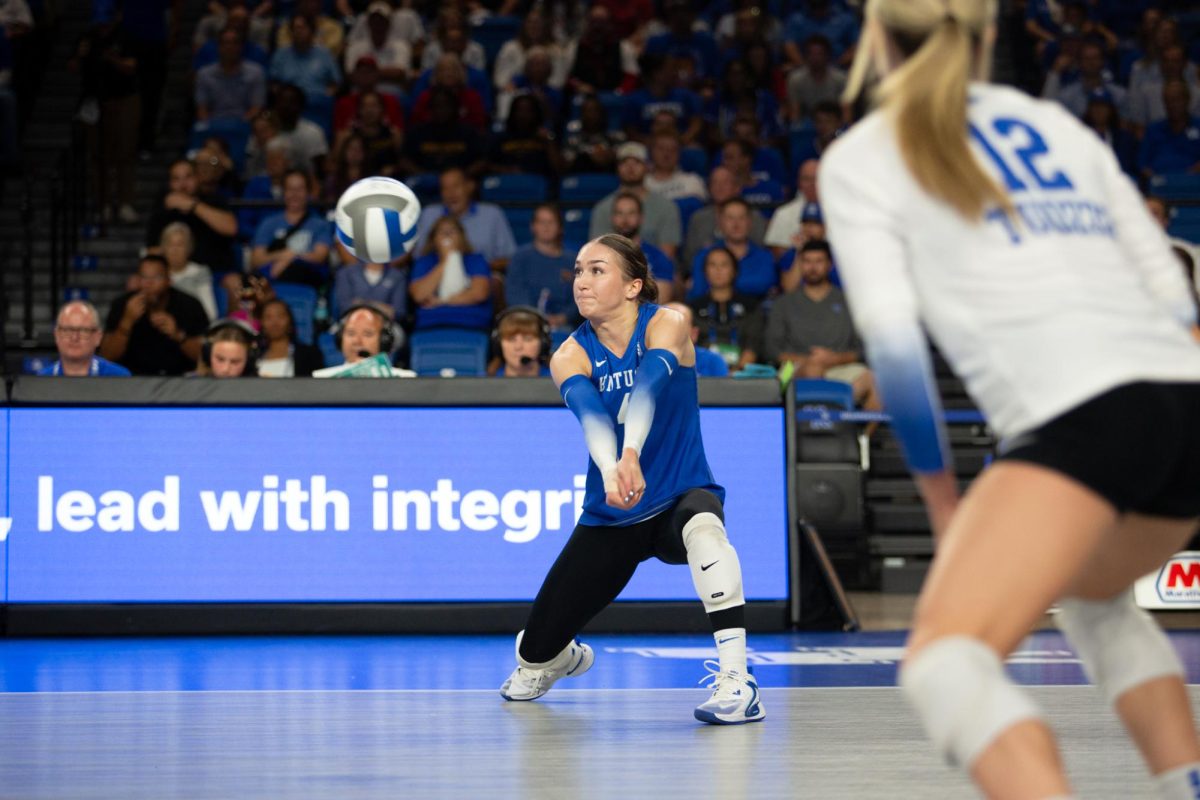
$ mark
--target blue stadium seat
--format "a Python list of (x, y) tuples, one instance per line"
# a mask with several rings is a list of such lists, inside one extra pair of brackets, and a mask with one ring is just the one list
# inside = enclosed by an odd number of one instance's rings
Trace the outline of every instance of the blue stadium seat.
[(1200, 174), (1170, 174), (1157, 176), (1150, 180), (1150, 194), (1158, 196), (1168, 200), (1200, 200)]
[(680, 159), (679, 166), (682, 171), (696, 173), (706, 178), (709, 170), (709, 158), (707, 153), (703, 148), (695, 146), (690, 146), (682, 149), (680, 153)]
[(221, 118), (195, 122), (189, 135), (188, 152), (193, 153), (202, 147), (205, 140), (211, 136), (216, 136), (224, 140), (228, 146), (230, 156), (239, 174), (244, 167), (246, 147), (251, 132), (249, 123), (239, 119)]
[(705, 205), (705, 201), (699, 198), (692, 196), (677, 198), (674, 201), (679, 210), (682, 229), (686, 230), (690, 216)]
[(532, 240), (532, 233), (530, 229), (534, 211), (532, 208), (518, 208), (504, 207), (503, 211), (512, 231), (515, 240), (518, 246), (529, 244)]
[(440, 177), (438, 173), (421, 173), (407, 177), (403, 180), (417, 196), (423, 205), (428, 205), (440, 201)]
[(337, 366), (344, 363), (344, 357), (337, 347), (332, 333), (325, 331), (320, 334), (317, 338), (317, 344), (323, 356), (324, 362), (326, 367)]
[(559, 201), (565, 205), (592, 205), (617, 189), (619, 184), (619, 178), (614, 173), (581, 173), (574, 175), (569, 175), (563, 178), (560, 186)]
[(522, 23), (521, 18), (513, 16), (492, 15), (483, 18), (470, 29), (470, 37), (483, 47), (490, 72), (500, 49), (507, 41), (516, 37)]
[(547, 199), (547, 181), (542, 175), (516, 173), (518, 174), (489, 175), (482, 179), (481, 199), (488, 202), (500, 203), (515, 202), (540, 202)]
[(591, 209), (569, 209), (564, 212), (564, 229), (563, 234), (564, 242), (576, 247), (581, 246), (589, 240)]
[(314, 314), (318, 299), (318, 294), (315, 288), (307, 285), (283, 282), (277, 282), (272, 285), (276, 296), (287, 304), (291, 310), (296, 324), (296, 337), (302, 344), (312, 344), (314, 335)]
[(486, 363), (490, 345), (489, 333), (480, 330), (445, 327), (417, 331), (412, 334), (410, 363), (412, 369), (422, 376), (438, 376), (443, 369), (452, 369), (457, 376), (482, 376), (486, 374)]
[(52, 356), (24, 356), (22, 363), (22, 374), (29, 375), (35, 375), (43, 369), (54, 363), (56, 359)]
[(852, 410), (854, 405), (852, 386), (847, 383), (822, 379), (795, 379), (793, 383), (793, 390), (795, 394), (797, 407), (808, 405), (830, 406), (847, 410)]

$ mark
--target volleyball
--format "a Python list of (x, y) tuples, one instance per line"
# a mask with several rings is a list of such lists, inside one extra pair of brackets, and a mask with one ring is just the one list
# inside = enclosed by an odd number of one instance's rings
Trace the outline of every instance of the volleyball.
[(360, 180), (348, 187), (338, 200), (335, 213), (335, 226), (338, 239), (356, 257), (368, 262), (386, 264), (411, 251), (415, 244), (418, 219), (421, 211), (420, 201), (408, 186), (397, 180), (385, 177), (368, 177)]

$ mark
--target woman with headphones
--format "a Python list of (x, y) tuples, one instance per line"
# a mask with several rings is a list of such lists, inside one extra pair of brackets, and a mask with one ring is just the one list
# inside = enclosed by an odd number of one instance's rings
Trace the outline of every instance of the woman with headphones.
[(489, 374), (499, 377), (546, 377), (551, 375), (548, 364), (551, 348), (550, 325), (546, 317), (531, 306), (516, 305), (508, 308), (499, 314), (492, 335), (494, 357), (489, 367)]
[(257, 362), (260, 350), (258, 333), (248, 324), (238, 319), (224, 318), (216, 320), (208, 329), (202, 347), (196, 375), (217, 378), (257, 377)]
[(263, 349), (258, 364), (258, 376), (263, 377), (307, 377), (324, 366), (324, 360), (319, 348), (299, 342), (296, 338), (295, 320), (291, 310), (285, 301), (275, 298), (266, 302), (261, 309), (261, 322)]

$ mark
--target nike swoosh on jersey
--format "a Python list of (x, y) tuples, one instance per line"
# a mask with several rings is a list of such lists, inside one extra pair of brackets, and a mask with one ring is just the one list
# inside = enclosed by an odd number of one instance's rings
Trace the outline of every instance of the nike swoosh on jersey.
[(603, 365), (607, 363), (607, 359), (606, 359), (594, 362), (596, 368), (597, 367), (598, 368), (603, 366)]

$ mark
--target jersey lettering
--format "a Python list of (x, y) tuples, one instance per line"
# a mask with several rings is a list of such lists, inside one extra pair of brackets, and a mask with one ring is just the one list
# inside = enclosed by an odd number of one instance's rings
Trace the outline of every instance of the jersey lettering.
[(626, 369), (603, 375), (598, 376), (598, 382), (599, 390), (602, 394), (624, 389), (628, 389), (632, 387), (634, 376), (634, 369)]
[[(1064, 172), (1051, 166), (1040, 166), (1037, 162), (1050, 153), (1044, 138), (1031, 124), (1015, 118), (1003, 117), (992, 121), (992, 129), (1005, 144), (1012, 147), (1012, 152), (1039, 189), (1047, 190), (1070, 190), (1075, 186)], [(1019, 177), (1015, 169), (981, 130), (973, 124), (969, 127), (971, 135), (995, 164), (1003, 177), (1006, 188), (1011, 192), (1020, 192), (1028, 190), (1029, 184)]]

